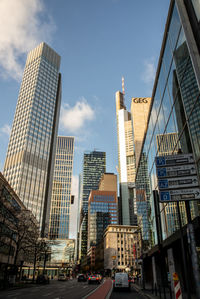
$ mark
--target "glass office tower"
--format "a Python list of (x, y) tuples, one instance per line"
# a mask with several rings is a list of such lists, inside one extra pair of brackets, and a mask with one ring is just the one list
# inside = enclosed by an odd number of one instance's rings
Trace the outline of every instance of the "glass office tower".
[(68, 239), (69, 237), (70, 208), (71, 204), (71, 192), (72, 174), (73, 166), (74, 144), (74, 137), (57, 136), (57, 141), (55, 161), (54, 171), (52, 192), (51, 201), (50, 220), (49, 225), (49, 235), (50, 239)]
[(14, 119), (6, 158), (4, 168), (4, 174), (6, 178), (26, 207), (33, 212), (39, 223), (42, 237), (48, 235), (48, 228), (52, 182), (56, 141), (61, 99), (61, 76), (59, 72), (60, 64), (60, 57), (56, 52), (43, 42), (28, 54), (20, 90)]
[(96, 245), (100, 242), (103, 237), (103, 235), (104, 231), (109, 224), (118, 224), (117, 197), (117, 193), (114, 191), (108, 191), (92, 190), (90, 193), (88, 205), (88, 251), (91, 246), (95, 246)]
[(82, 176), (82, 184), (81, 191), (82, 189), (81, 205), (80, 228), (80, 239), (79, 243), (80, 251), (80, 256), (82, 257), (87, 254), (87, 237), (88, 231), (87, 233), (88, 225), (87, 226), (88, 218), (88, 203), (89, 195), (91, 190), (96, 190), (98, 189), (100, 180), (102, 176), (106, 171), (106, 152), (93, 151), (92, 152), (88, 152), (84, 153), (83, 169)]
[[(142, 148), (142, 155), (146, 155), (148, 168), (148, 174), (150, 178), (151, 192), (150, 198), (151, 202), (151, 214), (149, 219), (154, 236), (154, 245), (157, 241), (155, 222), (153, 196), (152, 190), (158, 190), (158, 186), (155, 161), (155, 157), (159, 155), (177, 154), (179, 150), (184, 154), (191, 153), (193, 154), (198, 177), (200, 177), (200, 98), (200, 67), (199, 63), (200, 59), (200, 49), (199, 18), (200, 4), (194, 1), (175, 1), (171, 0), (169, 12), (155, 80), (152, 96), (152, 103), (150, 113), (148, 120), (148, 126), (144, 142)], [(166, 234), (163, 234), (163, 238), (169, 237), (179, 227), (175, 216), (173, 221), (167, 225), (169, 229)], [(190, 202), (190, 206), (192, 219), (199, 215), (199, 200)], [(163, 208), (160, 204), (160, 213), (162, 214), (164, 209), (170, 211), (173, 205), (165, 203)], [(137, 178), (142, 180), (142, 176), (140, 177), (142, 165), (142, 158), (140, 158), (138, 170), (137, 174)], [(182, 225), (187, 223), (186, 217), (182, 216)], [(174, 221), (174, 228), (172, 226)]]

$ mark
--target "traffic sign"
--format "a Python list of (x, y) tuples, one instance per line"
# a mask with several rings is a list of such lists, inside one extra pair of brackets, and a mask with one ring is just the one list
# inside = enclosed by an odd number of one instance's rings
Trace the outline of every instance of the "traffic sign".
[(178, 275), (175, 271), (173, 274), (173, 279), (174, 281), (178, 281), (179, 279)]
[(173, 166), (165, 167), (158, 167), (157, 170), (157, 177), (160, 178), (178, 177), (183, 176), (195, 175), (196, 173), (196, 169), (193, 163), (188, 165)]
[(157, 175), (158, 179), (158, 185), (160, 196), (160, 202), (180, 201), (191, 200), (195, 200), (200, 199), (200, 193), (199, 184), (196, 172), (194, 161), (193, 154), (178, 154), (174, 155), (162, 156), (157, 156), (155, 159)]
[(177, 154), (175, 155), (158, 156), (155, 158), (156, 166), (158, 167), (176, 165), (182, 165), (194, 163), (194, 159), (192, 154)]
[(173, 202), (178, 201), (195, 200), (200, 200), (200, 189), (198, 188), (190, 188), (188, 189), (181, 189), (173, 190), (160, 191), (160, 202)]
[(180, 177), (164, 179), (158, 181), (158, 185), (159, 189), (171, 189), (180, 188), (191, 187), (195, 187), (199, 186), (198, 180), (197, 176), (183, 176), (185, 177)]

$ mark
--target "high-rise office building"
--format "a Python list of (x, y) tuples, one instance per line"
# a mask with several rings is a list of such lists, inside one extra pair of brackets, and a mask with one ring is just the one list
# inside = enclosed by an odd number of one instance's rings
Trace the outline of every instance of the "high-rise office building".
[(131, 113), (127, 111), (124, 102), (124, 96), (119, 90), (116, 94), (116, 111), (117, 125), (118, 147), (118, 163), (119, 181), (120, 197), (119, 204), (120, 210), (119, 219), (119, 223), (125, 225), (133, 225), (137, 223), (136, 218), (134, 214), (134, 207), (135, 173), (136, 170), (135, 165), (135, 157), (133, 137), (133, 131)]
[(57, 139), (55, 162), (54, 171), (52, 192), (51, 201), (50, 217), (49, 226), (49, 235), (50, 239), (68, 239), (69, 237), (70, 208), (71, 204), (71, 190), (72, 174), (73, 166), (74, 144), (74, 137), (59, 136)]
[(92, 152), (88, 152), (84, 153), (83, 169), (82, 176), (82, 184), (81, 191), (82, 195), (81, 202), (81, 208), (80, 227), (79, 244), (80, 252), (80, 256), (83, 257), (87, 252), (87, 232), (88, 210), (88, 203), (89, 195), (91, 190), (96, 190), (98, 189), (100, 180), (102, 176), (106, 171), (106, 152), (93, 151)]
[(14, 119), (4, 167), (4, 174), (10, 184), (24, 204), (36, 217), (39, 223), (42, 237), (47, 235), (49, 218), (52, 183), (56, 141), (61, 99), (61, 76), (59, 72), (60, 64), (60, 57), (56, 52), (43, 42), (34, 49), (28, 55), (20, 90)]
[(133, 125), (133, 136), (134, 144), (136, 167), (137, 169), (138, 162), (140, 155), (143, 140), (147, 125), (147, 121), (151, 102), (151, 98), (144, 97), (142, 98), (132, 98), (131, 105), (131, 113)]
[(114, 191), (108, 191), (92, 190), (90, 193), (88, 205), (88, 251), (91, 246), (95, 246), (96, 245), (100, 242), (103, 237), (103, 233), (106, 228), (109, 224), (117, 224), (118, 220), (117, 201), (117, 193)]
[[(175, 270), (185, 274), (185, 279), (180, 274), (180, 282), (192, 297), (200, 293), (198, 289), (195, 291), (194, 285), (199, 286), (199, 279), (197, 283), (198, 270), (190, 267), (197, 258), (194, 247), (199, 243), (198, 233), (199, 229), (199, 189), (195, 187), (194, 180), (188, 188), (184, 183), (177, 188), (183, 196), (176, 198), (177, 204), (177, 215), (178, 213), (178, 207), (181, 201), (186, 204), (188, 220), (187, 217), (181, 217), (181, 224), (184, 228), (191, 221), (190, 214), (192, 219), (193, 224), (198, 223), (197, 226), (193, 225), (196, 237), (185, 239), (180, 238), (179, 224), (174, 216), (171, 223), (168, 222), (168, 229), (167, 234), (163, 234), (163, 221), (156, 232), (155, 228), (158, 218), (156, 213), (162, 215), (163, 211), (162, 206), (171, 208), (174, 204), (173, 202), (174, 198), (169, 198), (169, 201), (163, 203), (160, 191), (160, 198), (161, 206), (156, 205), (159, 199), (157, 195), (159, 190), (155, 158), (160, 154), (159, 150), (167, 155), (167, 143), (171, 142), (168, 148), (169, 152), (175, 153), (174, 157), (178, 157), (177, 152), (177, 144), (183, 154), (194, 158), (194, 165), (190, 170), (197, 172), (198, 180), (200, 176), (200, 130), (199, 128), (200, 118), (200, 33), (199, 29), (200, 23), (200, 6), (199, 1), (191, 0), (171, 0), (160, 53), (152, 95), (152, 102), (147, 123), (147, 129), (142, 147), (142, 155), (146, 156), (147, 162), (148, 176), (150, 179), (150, 196), (151, 208), (148, 219), (150, 225), (154, 227), (152, 231), (154, 236), (152, 246), (157, 245), (163, 238), (163, 252), (167, 253), (170, 259), (168, 263), (171, 276)], [(187, 164), (177, 163), (175, 158), (173, 164), (166, 166), (167, 172), (170, 168), (172, 178), (176, 181), (178, 170), (176, 173), (174, 167), (179, 165), (188, 170)], [(181, 257), (180, 251), (183, 241), (187, 258)], [(140, 158), (137, 173), (137, 178), (142, 172), (142, 161)], [(151, 255), (153, 261), (156, 255), (153, 249), (148, 253), (148, 262)], [(166, 190), (172, 192), (174, 189), (173, 183)], [(183, 258), (186, 264), (186, 271), (184, 271)], [(161, 254), (157, 251), (157, 257)], [(185, 286), (185, 280), (189, 285)]]
[(116, 175), (113, 173), (104, 173), (101, 178), (99, 185), (99, 190), (102, 191), (112, 191), (116, 192), (117, 195), (117, 175)]
[(150, 210), (149, 197), (150, 192), (149, 191), (149, 179), (147, 169), (146, 157), (142, 154), (140, 157), (144, 137), (147, 127), (147, 121), (149, 113), (149, 110), (151, 102), (151, 98), (143, 97), (138, 98), (132, 98), (131, 103), (131, 112), (133, 127), (133, 134), (135, 157), (135, 165), (136, 170), (139, 162), (139, 158), (141, 157), (141, 164), (143, 167), (139, 169), (142, 173), (141, 180), (137, 179), (136, 182), (136, 199), (134, 202), (134, 210), (138, 217), (138, 224), (142, 230), (143, 240), (148, 240), (150, 235), (150, 229), (148, 223), (148, 215)]

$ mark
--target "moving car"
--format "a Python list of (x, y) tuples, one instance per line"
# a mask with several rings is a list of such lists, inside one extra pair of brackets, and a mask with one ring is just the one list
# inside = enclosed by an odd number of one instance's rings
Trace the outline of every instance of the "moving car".
[(113, 291), (115, 291), (119, 289), (128, 289), (126, 290), (130, 291), (131, 287), (130, 285), (131, 281), (129, 278), (128, 274), (126, 273), (118, 272), (120, 273), (115, 273), (114, 279), (113, 282)]
[(96, 274), (93, 275), (90, 275), (88, 278), (88, 284), (95, 283), (99, 283), (100, 285), (102, 278), (100, 275)]
[(87, 280), (86, 276), (83, 274), (79, 274), (77, 277), (77, 281), (80, 282), (86, 282)]
[(63, 273), (60, 273), (58, 276), (58, 281), (66, 281), (67, 280), (67, 276)]

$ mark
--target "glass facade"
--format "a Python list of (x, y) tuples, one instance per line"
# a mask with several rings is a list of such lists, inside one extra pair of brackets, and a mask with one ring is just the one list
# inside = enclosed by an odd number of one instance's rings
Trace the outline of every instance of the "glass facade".
[(81, 189), (82, 194), (81, 203), (81, 217), (80, 221), (81, 225), (80, 230), (80, 244), (79, 244), (81, 251), (81, 256), (82, 256), (86, 255), (87, 251), (87, 232), (88, 210), (88, 203), (89, 195), (91, 190), (96, 190), (98, 189), (100, 180), (102, 176), (106, 171), (106, 153), (104, 152), (94, 151), (92, 152), (84, 153), (83, 167), (82, 180), (82, 185)]
[[(147, 167), (146, 171), (150, 181), (150, 189), (144, 188), (146, 197), (149, 198), (150, 208), (149, 223), (152, 233), (151, 245), (157, 244), (153, 198), (152, 191), (158, 189), (155, 161), (155, 157), (161, 155), (177, 154), (178, 151), (185, 154), (189, 153), (193, 153), (198, 176), (200, 175), (200, 100), (199, 77), (198, 78), (199, 68), (197, 62), (199, 59), (199, 52), (197, 48), (190, 24), (184, 16), (188, 13), (184, 4), (180, 1), (172, 1), (168, 21), (166, 28), (155, 82), (152, 97), (152, 103), (151, 110), (149, 115), (147, 131), (143, 145), (143, 152), (141, 156), (137, 173), (137, 180), (141, 182), (143, 173), (144, 161), (143, 157), (145, 157)], [(162, 222), (163, 239), (169, 236), (177, 229), (177, 215), (175, 211), (175, 207), (173, 203), (164, 203), (160, 205), (160, 211)], [(199, 201), (190, 201), (190, 207), (192, 218), (199, 216)], [(181, 209), (182, 225), (187, 222), (184, 205), (182, 202)], [(192, 52), (191, 47), (195, 48), (197, 50)]]
[(59, 136), (57, 139), (55, 162), (54, 171), (52, 192), (51, 203), (50, 217), (49, 228), (49, 235), (50, 239), (69, 239), (69, 225), (70, 217), (71, 195), (71, 189), (72, 175), (73, 165), (74, 143), (74, 138), (70, 137)]
[(51, 192), (54, 159), (61, 97), (61, 77), (59, 73), (60, 63), (60, 56), (45, 43), (42, 43), (29, 53), (27, 59), (20, 90), (14, 119), (6, 158), (4, 168), (4, 174), (6, 178), (19, 197), (25, 205), (27, 209), (31, 210), (38, 220), (42, 234), (43, 235), (48, 232), (48, 226)]
[(88, 249), (92, 246), (97, 245), (102, 238), (103, 237), (103, 233), (106, 228), (109, 224), (116, 224), (118, 223), (117, 218), (118, 211), (117, 210), (117, 200), (116, 193), (114, 192), (98, 191), (94, 192), (92, 191), (90, 195), (89, 201), (88, 212)]

